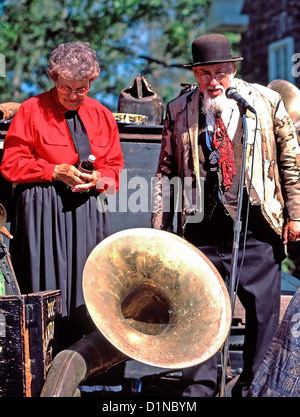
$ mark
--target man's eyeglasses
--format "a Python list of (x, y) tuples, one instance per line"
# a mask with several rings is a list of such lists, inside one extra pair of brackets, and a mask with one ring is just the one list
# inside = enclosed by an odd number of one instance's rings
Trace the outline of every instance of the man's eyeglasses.
[(219, 82), (221, 82), (228, 74), (228, 72), (224, 73), (225, 72), (219, 72), (221, 73), (211, 74), (207, 74), (209, 73), (199, 75), (200, 80), (207, 84), (213, 79), (215, 79)]
[(75, 90), (72, 90), (72, 89), (68, 87), (62, 86), (57, 85), (57, 89), (60, 94), (65, 95), (71, 95), (69, 94), (74, 93), (76, 94), (80, 97), (82, 97), (89, 93), (90, 88), (88, 88), (82, 87)]

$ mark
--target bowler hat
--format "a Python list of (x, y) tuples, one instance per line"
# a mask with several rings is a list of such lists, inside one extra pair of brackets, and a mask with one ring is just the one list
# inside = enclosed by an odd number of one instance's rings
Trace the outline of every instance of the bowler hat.
[(225, 35), (219, 34), (208, 34), (196, 38), (192, 44), (192, 48), (193, 62), (183, 65), (183, 67), (188, 68), (226, 62), (232, 62), (244, 60), (242, 57), (232, 57), (231, 50), (231, 46), (229, 41)]

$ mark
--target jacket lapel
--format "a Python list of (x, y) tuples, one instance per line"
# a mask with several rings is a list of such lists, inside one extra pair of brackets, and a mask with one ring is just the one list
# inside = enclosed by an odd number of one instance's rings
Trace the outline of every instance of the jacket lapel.
[(199, 176), (199, 165), (198, 142), (198, 133), (199, 107), (200, 89), (196, 88), (193, 94), (189, 96), (189, 101), (187, 104), (187, 113), (188, 127), (190, 142), (191, 149), (191, 153), (193, 156), (193, 161), (194, 171), (197, 179)]

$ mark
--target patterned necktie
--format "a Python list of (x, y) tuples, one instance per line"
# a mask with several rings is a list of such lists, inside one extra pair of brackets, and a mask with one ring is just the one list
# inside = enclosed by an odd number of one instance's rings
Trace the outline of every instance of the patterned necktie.
[(212, 154), (217, 155), (218, 161), (218, 165), (222, 172), (223, 180), (223, 187), (225, 192), (229, 188), (232, 183), (232, 178), (236, 173), (234, 159), (234, 155), (233, 150), (232, 143), (228, 135), (227, 129), (219, 113), (215, 118), (215, 123), (211, 146), (213, 151)]

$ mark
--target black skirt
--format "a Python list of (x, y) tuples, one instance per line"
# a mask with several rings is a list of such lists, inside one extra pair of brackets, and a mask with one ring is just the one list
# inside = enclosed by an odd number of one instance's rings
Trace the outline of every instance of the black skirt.
[(18, 185), (14, 193), (14, 209), (11, 230), (14, 237), (11, 242), (10, 251), (15, 272), (22, 294), (47, 290), (62, 289), (62, 312), (63, 322), (67, 323), (67, 331), (70, 335), (67, 344), (77, 341), (81, 336), (93, 330), (94, 326), (88, 314), (83, 297), (82, 282), (82, 275), (87, 258), (95, 246), (111, 233), (110, 214), (108, 210), (107, 200), (100, 194), (95, 191), (80, 194), (74, 193), (64, 183), (41, 183)]

